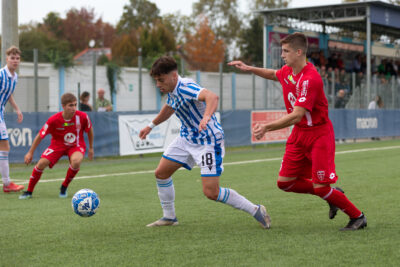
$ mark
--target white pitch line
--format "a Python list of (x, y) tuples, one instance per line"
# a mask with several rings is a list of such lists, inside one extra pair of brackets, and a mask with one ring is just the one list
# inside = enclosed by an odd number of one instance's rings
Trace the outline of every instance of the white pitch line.
[[(87, 179), (100, 178), (104, 177), (117, 176), (130, 175), (145, 174), (152, 173), (155, 171), (153, 170), (147, 170), (143, 171), (127, 172), (121, 173), (103, 174), (99, 175), (87, 176), (79, 176), (74, 178), (74, 180)], [(377, 151), (395, 149), (400, 149), (400, 146), (391, 146), (389, 147), (371, 148), (341, 151), (335, 153), (336, 155), (343, 154), (363, 152)], [(249, 164), (258, 163), (263, 162), (278, 161), (282, 160), (282, 156), (278, 158), (272, 158), (253, 160), (224, 163), (223, 165), (228, 165)], [(57, 179), (42, 180), (38, 181), (41, 183), (56, 182), (65, 180), (65, 178), (55, 178)], [(22, 184), (28, 184), (29, 180), (27, 181), (20, 183)], [(182, 168), (178, 170), (184, 170), (184, 168)], [(193, 167), (198, 169), (198, 166)]]

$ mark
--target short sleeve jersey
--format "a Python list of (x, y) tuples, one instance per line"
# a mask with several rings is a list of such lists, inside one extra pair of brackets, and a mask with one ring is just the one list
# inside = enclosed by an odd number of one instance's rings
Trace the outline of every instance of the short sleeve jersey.
[(282, 86), (285, 105), (288, 113), (292, 113), (295, 106), (299, 106), (304, 108), (307, 110), (305, 115), (300, 122), (296, 124), (299, 127), (310, 127), (324, 124), (329, 121), (328, 110), (328, 103), (323, 88), (323, 83), (321, 77), (313, 65), (308, 62), (306, 66), (296, 75), (293, 74), (292, 68), (286, 65), (276, 72), (277, 77)]
[(51, 144), (52, 146), (63, 147), (67, 148), (76, 146), (77, 147), (86, 147), (83, 134), (84, 132), (88, 132), (92, 127), (90, 119), (86, 113), (80, 111), (76, 111), (75, 115), (69, 120), (65, 120), (62, 115), (62, 111), (51, 116), (44, 125), (40, 131), (39, 134), (42, 139), (48, 134), (52, 135)]
[(224, 133), (221, 125), (214, 114), (212, 115), (210, 120), (207, 125), (207, 129), (202, 131), (199, 134), (199, 124), (203, 117), (206, 107), (205, 102), (198, 100), (200, 93), (204, 88), (197, 84), (191, 79), (179, 77), (177, 84), (173, 92), (168, 93), (167, 105), (175, 110), (175, 114), (180, 120), (182, 124), (180, 132), (180, 136), (183, 137), (191, 143), (204, 145), (205, 144), (215, 144), (220, 142), (224, 137)]
[(16, 84), (18, 80), (18, 76), (15, 72), (13, 77), (11, 73), (6, 64), (6, 66), (0, 69), (0, 122), (4, 121), (5, 106), (10, 97), (13, 93), (15, 89)]

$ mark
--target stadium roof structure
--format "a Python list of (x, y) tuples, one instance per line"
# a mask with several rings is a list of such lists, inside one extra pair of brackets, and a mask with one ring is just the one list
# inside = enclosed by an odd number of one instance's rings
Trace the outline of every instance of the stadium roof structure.
[(372, 34), (379, 36), (386, 35), (394, 39), (400, 39), (400, 6), (395, 5), (379, 1), (364, 1), (366, 2), (346, 3), (327, 5), (311, 6), (292, 8), (266, 9), (256, 11), (264, 16), (264, 67), (267, 63), (268, 25), (291, 26), (296, 25), (301, 25), (301, 23), (308, 23), (322, 26), (320, 31), (325, 34), (328, 27), (335, 27), (341, 29), (349, 30), (355, 32), (366, 32), (367, 75), (367, 90), (370, 91), (371, 71), (371, 44)]

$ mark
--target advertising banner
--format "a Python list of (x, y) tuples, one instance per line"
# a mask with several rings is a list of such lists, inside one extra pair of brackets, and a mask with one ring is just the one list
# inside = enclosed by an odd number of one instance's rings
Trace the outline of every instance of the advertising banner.
[(271, 132), (267, 132), (261, 140), (257, 140), (252, 132), (253, 127), (258, 123), (262, 123), (263, 124), (274, 121), (286, 115), (287, 115), (287, 111), (283, 110), (274, 110), (270, 111), (251, 111), (251, 123), (250, 127), (251, 135), (251, 144), (265, 143), (282, 142), (286, 141), (290, 134), (292, 129), (292, 127), (282, 129)]
[(122, 115), (118, 116), (119, 127), (120, 155), (129, 155), (150, 153), (159, 152), (163, 152), (166, 147), (171, 143), (173, 139), (179, 135), (180, 131), (180, 120), (175, 116), (171, 116), (171, 118), (157, 126), (156, 125), (144, 141), (139, 138), (139, 131), (147, 126), (156, 116), (158, 114), (147, 114), (145, 115)]

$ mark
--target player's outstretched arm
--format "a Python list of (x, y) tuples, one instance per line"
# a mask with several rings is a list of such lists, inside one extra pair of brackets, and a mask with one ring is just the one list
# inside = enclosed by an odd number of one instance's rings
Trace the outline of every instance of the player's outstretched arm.
[(206, 130), (207, 128), (207, 124), (211, 118), (211, 117), (215, 112), (216, 111), (218, 106), (219, 98), (216, 94), (206, 89), (203, 89), (200, 93), (198, 97), (199, 102), (200, 101), (204, 101), (206, 104), (206, 108), (202, 119), (199, 124), (199, 131)]
[(247, 65), (245, 64), (241, 61), (233, 61), (228, 63), (229, 66), (233, 66), (243, 71), (251, 72), (258, 76), (271, 80), (278, 81), (278, 79), (276, 75), (276, 70), (272, 69), (263, 68), (259, 68), (252, 66)]
[(303, 107), (295, 106), (293, 112), (289, 114), (288, 114), (281, 118), (270, 123), (264, 124), (256, 124), (254, 128), (253, 127), (253, 132), (256, 138), (257, 139), (261, 139), (264, 135), (266, 132), (273, 131), (288, 127), (293, 125), (301, 121), (307, 110)]
[(21, 123), (23, 120), (23, 115), (17, 104), (12, 94), (9, 99), (9, 101), (11, 105), (16, 112), (18, 117), (17, 121), (19, 122), (17, 123)]
[(24, 158), (25, 165), (26, 164), (28, 164), (32, 162), (34, 152), (40, 143), (41, 141), (40, 135), (38, 134), (37, 134), (33, 141), (33, 142), (30, 149), (29, 150), (26, 154)]
[(151, 132), (152, 128), (153, 128), (158, 125), (170, 118), (173, 113), (174, 115), (175, 110), (166, 104), (164, 104), (164, 105), (159, 113), (153, 121), (147, 126), (140, 131), (139, 136), (140, 139), (145, 139), (147, 135)]
[(90, 160), (93, 160), (94, 156), (94, 150), (93, 146), (94, 136), (94, 132), (92, 127), (87, 134), (88, 135), (89, 147), (88, 152), (88, 156)]

